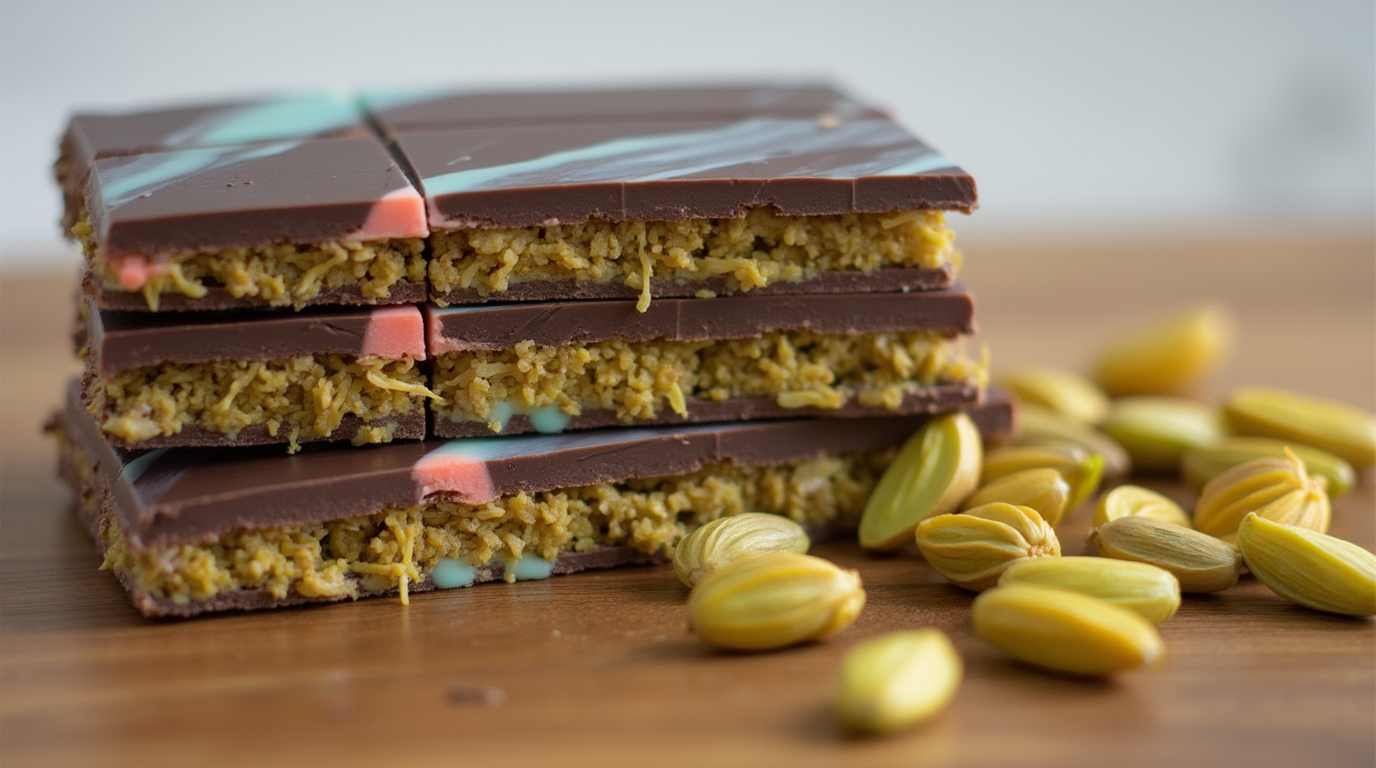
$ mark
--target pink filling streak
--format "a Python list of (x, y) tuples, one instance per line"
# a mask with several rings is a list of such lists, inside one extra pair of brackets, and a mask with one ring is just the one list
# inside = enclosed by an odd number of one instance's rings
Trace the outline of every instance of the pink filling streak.
[(406, 187), (387, 194), (373, 205), (361, 229), (352, 235), (360, 240), (375, 240), (395, 238), (426, 237), (429, 233), (424, 200), (414, 188)]
[(494, 500), (497, 496), (490, 474), (484, 461), (446, 452), (442, 449), (433, 452), (422, 458), (412, 469), (412, 479), (419, 487), (419, 501), (432, 494), (442, 492), (454, 494), (460, 502), (468, 504), (481, 504)]
[(422, 316), (418, 308), (411, 306), (377, 308), (370, 313), (360, 354), (388, 359), (411, 358), (422, 360), (426, 358), (425, 334)]

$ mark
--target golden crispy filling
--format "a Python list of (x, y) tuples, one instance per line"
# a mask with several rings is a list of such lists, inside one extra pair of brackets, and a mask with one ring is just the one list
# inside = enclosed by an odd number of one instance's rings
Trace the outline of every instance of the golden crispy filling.
[(434, 406), (437, 413), (453, 419), (483, 421), (498, 432), (512, 413), (528, 413), (551, 406), (572, 417), (587, 409), (612, 409), (623, 422), (657, 418), (666, 406), (679, 416), (687, 414), (690, 399), (721, 401), (734, 397), (769, 396), (784, 408), (838, 408), (852, 400), (866, 407), (899, 408), (906, 393), (939, 383), (983, 383), (984, 364), (966, 359), (959, 341), (928, 332), (827, 335), (803, 331), (765, 334), (761, 338), (705, 342), (607, 341), (580, 346), (548, 347), (525, 341), (510, 350), (457, 352), (437, 356), (432, 380), (434, 392), (448, 404)]
[(512, 562), (527, 553), (548, 561), (565, 552), (585, 552), (608, 546), (627, 545), (644, 552), (668, 555), (685, 532), (719, 517), (753, 510), (785, 515), (807, 526), (854, 525), (878, 476), (893, 453), (828, 456), (774, 467), (740, 467), (723, 463), (686, 476), (596, 485), (562, 491), (517, 495), (476, 506), (448, 502), (394, 510), (317, 526), (227, 533), (211, 544), (158, 545), (135, 551), (115, 525), (108, 526), (104, 568), (127, 574), (143, 589), (181, 604), (208, 600), (225, 591), (262, 588), (279, 600), (294, 594), (306, 597), (355, 597), (399, 587), (404, 597), (407, 583), (423, 580), (441, 558), (454, 559), (478, 568), (499, 557)]
[(641, 290), (640, 309), (649, 305), (651, 277), (687, 282), (723, 276), (730, 291), (746, 291), (773, 283), (806, 280), (828, 271), (854, 270), (868, 272), (888, 267), (940, 267), (954, 261), (953, 233), (945, 227), (942, 211), (797, 217), (783, 217), (759, 207), (740, 219), (610, 222), (598, 219), (581, 224), (523, 228), (438, 231), (431, 236), (433, 251), (429, 272), (432, 287), (441, 295), (456, 289), (473, 289), (485, 296), (509, 290), (513, 285), (528, 281), (563, 281), (624, 284)]
[[(107, 433), (129, 442), (178, 434), (190, 424), (234, 438), (245, 427), (262, 425), (273, 437), (285, 432), (293, 452), (300, 437), (324, 438), (339, 428), (344, 417), (351, 415), (366, 421), (413, 413), (431, 393), (425, 385), (425, 378), (411, 359), (354, 358), (335, 355), (305, 356), (270, 361), (221, 361), (201, 364), (152, 366), (121, 372), (98, 384), (90, 409), (93, 416), (104, 419), (101, 427)], [(353, 437), (356, 444), (386, 442), (391, 439), (391, 429), (364, 427)]]
[[(325, 291), (342, 288), (356, 288), (367, 298), (385, 298), (396, 283), (425, 281), (424, 239), (407, 238), (364, 242), (334, 242), (314, 244), (277, 244), (210, 252), (183, 252), (153, 263), (140, 289), (150, 309), (157, 310), (160, 294), (180, 294), (194, 299), (205, 296), (208, 286), (221, 286), (234, 298), (258, 298), (273, 306), (302, 306)], [(119, 264), (107, 260), (103, 251), (96, 243), (89, 222), (81, 221), (72, 229), (104, 290), (130, 291), (120, 283)]]

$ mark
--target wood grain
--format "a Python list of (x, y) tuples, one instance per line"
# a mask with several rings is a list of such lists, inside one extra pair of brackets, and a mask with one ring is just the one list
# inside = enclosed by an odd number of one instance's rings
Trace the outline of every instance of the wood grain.
[[(949, 587), (911, 553), (876, 559), (841, 541), (818, 552), (862, 572), (870, 602), (856, 626), (827, 643), (770, 654), (721, 654), (706, 649), (685, 629), (684, 590), (667, 567), (632, 569), (420, 595), (407, 608), (389, 600), (182, 621), (146, 621), (136, 615), (75, 521), (67, 493), (52, 476), (54, 452), (38, 431), (75, 367), (67, 341), (71, 280), (0, 280), (0, 495), (0, 760), (4, 765), (361, 764), (379, 761), (410, 765), (654, 764), (659, 765), (1276, 765), (1370, 766), (1376, 753), (1376, 636), (1372, 621), (1331, 617), (1289, 605), (1251, 579), (1216, 597), (1191, 597), (1162, 631), (1170, 652), (1162, 666), (1096, 682), (1044, 675), (1012, 662), (971, 634), (968, 593)], [(1038, 363), (1083, 367), (1105, 339), (1143, 319), (1203, 299), (1220, 300), (1236, 312), (1240, 332), (1235, 358), (1201, 393), (1212, 398), (1241, 383), (1271, 384), (1376, 407), (1376, 248), (1370, 239), (1181, 240), (969, 246), (965, 281), (978, 295), (980, 324), (998, 369)], [(837, 663), (846, 646), (879, 632), (918, 625), (938, 626), (949, 633), (967, 662), (966, 679), (950, 710), (927, 727), (890, 739), (859, 742), (840, 733), (830, 715)], [(1335, 502), (1334, 533), (1376, 549), (1376, 501), (1369, 472), (1356, 492)], [(1082, 510), (1060, 529), (1067, 553), (1081, 551), (1088, 510)], [(1162, 480), (1153, 484), (1188, 503), (1184, 489)]]

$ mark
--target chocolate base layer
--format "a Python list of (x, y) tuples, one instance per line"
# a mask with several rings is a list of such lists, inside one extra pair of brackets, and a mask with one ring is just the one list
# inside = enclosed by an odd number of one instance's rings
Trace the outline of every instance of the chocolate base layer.
[[(950, 264), (935, 269), (917, 268), (884, 269), (873, 272), (825, 272), (810, 280), (777, 282), (743, 291), (731, 290), (728, 277), (718, 276), (696, 281), (651, 279), (652, 298), (686, 298), (698, 296), (704, 290), (721, 296), (874, 293), (883, 293), (942, 290), (954, 286), (954, 269)], [(438, 303), (455, 305), (494, 302), (509, 302), (614, 299), (637, 299), (641, 294), (639, 287), (616, 283), (582, 283), (574, 281), (529, 281), (512, 284), (508, 290), (484, 294), (475, 289), (457, 289), (431, 296)]]
[[(687, 414), (683, 417), (669, 410), (662, 411), (658, 418), (625, 422), (614, 411), (602, 409), (588, 410), (570, 420), (565, 431), (612, 427), (722, 422), (813, 417), (848, 418), (866, 418), (944, 412), (963, 409), (969, 410), (983, 431), (997, 434), (1011, 430), (1011, 412), (1000, 411), (1001, 403), (992, 403), (986, 408), (978, 408), (982, 401), (980, 389), (973, 386), (952, 384), (935, 386), (905, 395), (903, 402), (898, 408), (868, 407), (851, 402), (837, 409), (813, 408), (784, 408), (772, 397), (743, 397), (719, 401), (692, 399), (686, 401)], [(494, 435), (485, 422), (452, 419), (436, 413), (432, 430), (434, 436), (447, 438)], [(525, 415), (514, 415), (499, 434), (504, 435), (537, 432)]]
[[(275, 435), (270, 433), (266, 425), (249, 425), (232, 436), (214, 431), (194, 424), (184, 425), (178, 434), (154, 437), (130, 443), (108, 433), (104, 436), (113, 446), (123, 449), (238, 447), (269, 445), (284, 445), (288, 443), (288, 427), (280, 427)], [(362, 428), (391, 428), (391, 440), (421, 440), (427, 436), (427, 420), (424, 409), (394, 417), (365, 421), (355, 416), (345, 416), (337, 429), (324, 436), (299, 435), (295, 441), (299, 444), (326, 442), (350, 442)]]
[[(316, 297), (303, 302), (303, 306), (332, 305), (357, 306), (373, 306), (419, 304), (426, 301), (428, 290), (426, 284), (417, 282), (398, 282), (390, 287), (388, 295), (384, 297), (364, 296), (356, 285), (322, 290)], [(159, 294), (158, 312), (210, 311), (248, 309), (281, 309), (258, 297), (235, 297), (221, 286), (208, 286), (206, 295), (198, 299), (174, 293)], [(99, 309), (119, 311), (150, 312), (148, 305), (142, 293), (119, 291), (105, 289), (88, 269), (82, 280), (83, 293), (93, 298)]]

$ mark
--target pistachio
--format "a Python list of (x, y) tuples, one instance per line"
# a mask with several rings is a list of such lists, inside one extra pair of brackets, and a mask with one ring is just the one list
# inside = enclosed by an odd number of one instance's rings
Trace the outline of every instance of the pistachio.
[(1245, 388), (1235, 392), (1224, 405), (1223, 413), (1229, 428), (1235, 435), (1269, 437), (1296, 442), (1330, 452), (1359, 469), (1376, 464), (1376, 415), (1336, 402), (1306, 397), (1275, 389)]
[(1205, 484), (1195, 510), (1194, 527), (1198, 530), (1231, 543), (1235, 542), (1238, 525), (1248, 513), (1257, 512), (1275, 521), (1302, 525), (1326, 532), (1331, 517), (1329, 500), (1325, 491), (1326, 481), (1320, 476), (1311, 478), (1302, 463), (1291, 451), (1285, 459), (1257, 459), (1227, 470)]
[(805, 553), (810, 546), (810, 540), (805, 530), (795, 522), (782, 516), (762, 513), (744, 513), (712, 521), (698, 528), (679, 542), (674, 551), (673, 562), (678, 575), (685, 585), (693, 587), (710, 572), (738, 559), (777, 552)]
[(1305, 528), (1271, 521), (1258, 514), (1251, 514), (1244, 519), (1239, 530), (1239, 545), (1248, 568), (1260, 580), (1276, 593), (1294, 602), (1316, 610), (1346, 615), (1361, 616), (1376, 615), (1376, 555), (1347, 541)]
[(1231, 321), (1226, 312), (1214, 305), (1194, 309), (1143, 327), (1120, 338), (1103, 352), (1098, 362), (1096, 380), (1112, 396), (1174, 394), (1189, 389), (1226, 354), (1232, 338)]
[(1185, 450), (1214, 442), (1222, 436), (1222, 425), (1217, 409), (1189, 400), (1161, 397), (1129, 397), (1116, 401), (1101, 429), (1126, 450), (1136, 468), (1149, 472), (1174, 472)]
[(1061, 443), (1069, 444), (1099, 456), (1103, 464), (1103, 477), (1111, 479), (1123, 478), (1131, 473), (1133, 465), (1128, 452), (1110, 437), (1050, 411), (1036, 406), (1021, 406), (1018, 412), (1018, 432), (1012, 444), (1021, 446)]
[(1109, 410), (1109, 398), (1098, 386), (1081, 376), (1064, 370), (1041, 368), (1022, 370), (998, 377), (999, 382), (1014, 394), (1021, 406), (1039, 406), (1082, 424), (1096, 425), (1102, 422)]
[(838, 707), (841, 720), (850, 729), (863, 733), (886, 734), (923, 722), (943, 710), (955, 694), (963, 673), (963, 664), (958, 653), (945, 634), (938, 630), (929, 628), (891, 633), (861, 643), (850, 650), (843, 661)]
[(1058, 672), (1083, 675), (1105, 675), (1155, 661), (1164, 653), (1164, 644), (1154, 626), (1137, 613), (1095, 597), (1059, 588), (1035, 584), (1008, 584), (983, 593), (972, 603), (975, 633), (1019, 660)]
[(748, 650), (771, 649), (825, 638), (848, 627), (857, 617), (865, 602), (865, 595), (858, 574), (816, 557), (793, 553), (775, 553), (737, 560), (708, 574), (690, 593), (688, 604), (690, 626), (706, 642), (725, 648)]
[(1112, 520), (1098, 527), (1090, 536), (1090, 543), (1105, 557), (1149, 563), (1169, 571), (1177, 578), (1182, 591), (1191, 593), (1220, 591), (1234, 585), (1240, 576), (1241, 559), (1237, 550), (1225, 542), (1189, 528), (1146, 516), (1132, 516)]
[(1034, 446), (1017, 446), (1002, 448), (991, 451), (985, 456), (979, 484), (986, 485), (1005, 476), (1030, 469), (1049, 468), (1058, 471), (1071, 487), (1072, 493), (1066, 505), (1066, 514), (1072, 512), (1095, 492), (1103, 473), (1103, 459), (1096, 454), (1064, 443), (1052, 443)]
[(923, 521), (917, 528), (915, 538), (924, 558), (938, 573), (957, 586), (976, 591), (994, 586), (1003, 572), (1011, 563), (1027, 558), (1060, 556), (1060, 545), (1054, 531), (1036, 511), (1030, 508), (1002, 503), (991, 503), (957, 514), (940, 515)]
[(955, 511), (978, 486), (983, 449), (980, 433), (967, 415), (958, 412), (935, 418), (908, 440), (882, 476), (863, 511), (859, 526), (859, 541), (862, 546), (871, 549), (895, 549), (911, 541), (914, 529), (922, 519)]
[(1096, 506), (1092, 524), (1096, 528), (1116, 519), (1135, 516), (1144, 516), (1187, 527), (1191, 525), (1190, 518), (1181, 507), (1168, 497), (1140, 486), (1132, 485), (1124, 485), (1113, 489), (1101, 496)]
[(1038, 584), (1066, 589), (1100, 598), (1133, 611), (1155, 624), (1161, 624), (1175, 614), (1181, 603), (1181, 591), (1176, 577), (1164, 569), (1147, 563), (1098, 557), (1075, 556), (1017, 561), (1008, 567), (997, 582), (999, 586), (1018, 583)]
[(1056, 470), (1047, 468), (1026, 470), (1001, 477), (978, 489), (962, 506), (965, 510), (995, 502), (999, 502), (1034, 509), (1053, 529), (1064, 516), (1071, 491), (1070, 486)]
[(1352, 465), (1330, 453), (1313, 447), (1271, 438), (1245, 437), (1225, 437), (1213, 443), (1186, 451), (1181, 458), (1179, 468), (1187, 484), (1197, 491), (1209, 480), (1228, 469), (1258, 458), (1284, 458), (1287, 447), (1304, 463), (1308, 472), (1327, 477), (1329, 496), (1335, 498), (1348, 492), (1356, 482), (1356, 475)]

